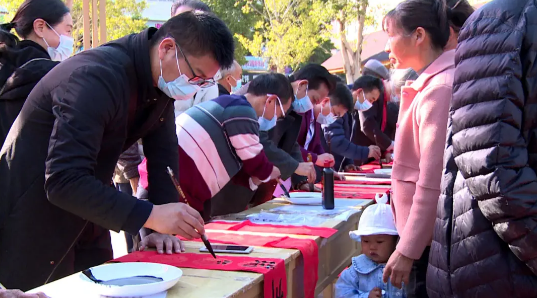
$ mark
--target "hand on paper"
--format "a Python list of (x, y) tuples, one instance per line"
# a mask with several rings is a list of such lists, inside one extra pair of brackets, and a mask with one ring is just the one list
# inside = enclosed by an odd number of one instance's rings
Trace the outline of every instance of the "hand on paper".
[(50, 298), (43, 293), (27, 294), (19, 290), (0, 290), (0, 298)]
[(309, 183), (314, 183), (316, 179), (316, 173), (314, 165), (312, 162), (301, 162), (294, 173), (300, 176), (306, 176)]
[(369, 153), (368, 157), (370, 158), (374, 158), (376, 160), (380, 159), (381, 155), (381, 151), (379, 147), (374, 145), (370, 145), (372, 146), (369, 146)]
[(360, 170), (358, 166), (357, 168), (357, 166), (353, 164), (350, 164), (346, 166), (345, 167), (344, 171), (347, 172), (356, 171)]
[(393, 160), (393, 153), (391, 152), (387, 152), (385, 155), (386, 164), (387, 163), (391, 163)]
[(269, 180), (273, 180), (278, 179), (281, 177), (281, 173), (279, 169), (276, 167), (274, 165), (271, 173), (270, 178)]
[(334, 172), (334, 180), (345, 181), (346, 179), (344, 175), (345, 174), (340, 174), (336, 172), (335, 174)]
[(325, 162), (329, 162), (329, 166), (331, 167), (334, 166), (335, 162), (333, 155), (328, 153), (323, 153), (325, 154), (318, 155), (316, 163), (317, 166), (321, 167), (325, 167)]
[(411, 271), (414, 260), (407, 257), (403, 255), (396, 250), (392, 254), (389, 259), (383, 273), (383, 282), (387, 283), (389, 278), (392, 284), (396, 287), (400, 289), (402, 288), (402, 283), (408, 284), (409, 280), (409, 276)]
[(186, 204), (182, 203), (169, 203), (171, 204), (158, 205), (154, 205), (150, 215), (144, 226), (160, 233), (167, 234), (177, 234), (189, 240), (200, 238), (200, 234), (205, 234), (204, 225), (204, 221), (199, 212)]
[(143, 238), (140, 244), (140, 252), (148, 248), (155, 248), (159, 254), (163, 254), (165, 250), (166, 254), (176, 253), (180, 253), (185, 251), (182, 241), (172, 235), (162, 234), (155, 232), (148, 235)]
[[(309, 186), (308, 184), (304, 184), (299, 187), (299, 190), (308, 191), (308, 192), (310, 191)], [(320, 192), (322, 191), (319, 187), (315, 186), (314, 187), (314, 192)]]
[(376, 287), (374, 288), (370, 291), (370, 292), (368, 296), (368, 298), (381, 298), (382, 296), (382, 292), (380, 288)]

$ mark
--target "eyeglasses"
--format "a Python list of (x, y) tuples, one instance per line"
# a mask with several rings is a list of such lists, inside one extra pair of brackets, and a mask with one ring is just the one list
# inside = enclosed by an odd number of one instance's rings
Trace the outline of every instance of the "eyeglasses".
[(178, 43), (176, 43), (176, 45), (179, 50), (181, 54), (184, 58), (193, 75), (193, 77), (188, 80), (188, 83), (192, 85), (196, 85), (202, 88), (206, 88), (215, 85), (215, 81), (214, 78), (206, 79), (203, 78), (195, 74), (195, 73), (184, 53)]

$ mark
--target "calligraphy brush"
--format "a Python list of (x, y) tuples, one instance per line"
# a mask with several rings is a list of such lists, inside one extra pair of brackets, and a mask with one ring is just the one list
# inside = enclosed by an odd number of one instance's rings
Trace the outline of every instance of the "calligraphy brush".
[[(309, 183), (309, 188), (310, 192), (314, 192), (315, 191), (314, 187), (314, 183)], [(312, 160), (312, 156), (311, 153), (308, 153), (307, 158), (307, 162), (312, 162), (313, 158)]]
[(286, 197), (289, 198), (290, 198), (290, 195), (288, 191), (281, 181), (278, 178), (278, 182), (280, 187), (283, 191)]
[[(379, 163), (380, 169), (383, 169), (382, 158), (382, 153), (381, 156), (379, 158)], [(378, 144), (377, 137), (376, 133), (374, 136), (374, 137), (376, 144)]]
[[(167, 167), (167, 170), (170, 177), (180, 196), (186, 201), (186, 198), (183, 191), (182, 190), (179, 183), (176, 179), (172, 169), (169, 167)], [(202, 235), (200, 234), (203, 242), (206, 247), (214, 258), (216, 259), (216, 256), (210, 243), (205, 234)]]

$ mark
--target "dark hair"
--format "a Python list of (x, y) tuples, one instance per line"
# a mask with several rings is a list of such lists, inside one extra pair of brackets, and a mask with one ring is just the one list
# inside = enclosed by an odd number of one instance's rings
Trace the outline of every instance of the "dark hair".
[(367, 75), (363, 75), (357, 79), (354, 83), (352, 87), (353, 92), (354, 91), (358, 89), (363, 89), (365, 93), (366, 92), (370, 92), (374, 90), (375, 89), (381, 90), (382, 83), (381, 79), (371, 76)]
[(330, 95), (330, 102), (332, 106), (341, 105), (345, 107), (349, 111), (353, 110), (353, 99), (351, 91), (348, 88), (344, 83), (338, 82), (335, 89), (334, 90)]
[(10, 23), (0, 25), (0, 44), (4, 44), (8, 46), (13, 46), (18, 42), (18, 38), (9, 32), (14, 28), (18, 35), (23, 38), (27, 38), (34, 30), (33, 26), (35, 19), (42, 19), (53, 27), (62, 21), (64, 16), (69, 12), (69, 10), (62, 0), (26, 0), (21, 5)]
[(175, 16), (176, 13), (178, 8), (182, 6), (186, 6), (191, 8), (195, 10), (198, 10), (206, 12), (212, 12), (208, 5), (198, 0), (177, 0), (176, 2), (175, 0), (171, 7), (171, 17)]
[(292, 82), (299, 80), (308, 80), (308, 88), (311, 90), (315, 90), (319, 88), (321, 84), (325, 83), (330, 93), (334, 89), (336, 84), (336, 80), (333, 75), (329, 73), (327, 69), (322, 66), (318, 64), (308, 64), (301, 68), (289, 77), (289, 80)]
[(287, 104), (290, 100), (294, 100), (294, 94), (293, 89), (289, 81), (286, 76), (278, 73), (269, 73), (267, 74), (262, 74), (258, 76), (250, 82), (248, 88), (247, 93), (259, 96), (269, 94), (273, 94), (278, 96), (283, 104)]
[(407, 0), (400, 3), (383, 18), (383, 30), (386, 31), (387, 23), (390, 22), (403, 30), (406, 34), (410, 34), (420, 27), (426, 31), (431, 41), (433, 47), (437, 49), (443, 49), (447, 44), (450, 35), (448, 15), (445, 0)]
[(160, 27), (151, 39), (151, 47), (157, 44), (165, 38), (172, 37), (181, 48), (184, 54), (198, 57), (209, 54), (213, 56), (221, 68), (228, 68), (233, 64), (234, 58), (234, 42), (232, 34), (224, 22), (214, 15), (215, 14), (199, 11), (192, 11), (183, 13), (171, 18)]
[(466, 21), (474, 11), (474, 8), (465, 0), (446, 0), (447, 9), (447, 13), (450, 26), (454, 31), (454, 32), (458, 33)]

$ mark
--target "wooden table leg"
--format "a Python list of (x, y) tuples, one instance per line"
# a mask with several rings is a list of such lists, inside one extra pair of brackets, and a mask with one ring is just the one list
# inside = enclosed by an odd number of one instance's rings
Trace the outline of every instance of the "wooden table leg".
[(323, 298), (330, 298), (334, 297), (334, 282), (332, 282), (323, 290), (322, 295)]

